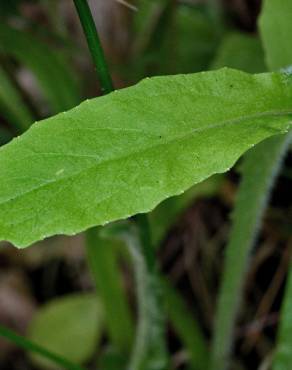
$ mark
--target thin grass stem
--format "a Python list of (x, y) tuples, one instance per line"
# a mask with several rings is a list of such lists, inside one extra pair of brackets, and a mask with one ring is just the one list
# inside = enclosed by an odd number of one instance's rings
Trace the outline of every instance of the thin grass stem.
[(107, 94), (113, 91), (114, 89), (113, 83), (108, 68), (98, 32), (97, 31), (93, 17), (89, 6), (87, 0), (74, 0), (75, 7), (79, 16), (88, 45), (96, 70), (101, 87), (102, 93)]
[(29, 340), (24, 337), (17, 334), (13, 331), (1, 325), (0, 326), (0, 336), (11, 342), (15, 344), (19, 347), (23, 349), (37, 354), (53, 362), (64, 369), (71, 370), (85, 370), (85, 368), (73, 363), (61, 356), (48, 350), (37, 344)]

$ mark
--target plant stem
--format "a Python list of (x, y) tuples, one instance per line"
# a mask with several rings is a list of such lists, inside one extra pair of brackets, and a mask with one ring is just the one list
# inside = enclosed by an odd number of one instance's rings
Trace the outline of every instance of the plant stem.
[[(148, 238), (147, 243), (143, 243), (143, 235), (146, 228), (136, 227), (133, 224), (129, 231), (124, 237), (132, 257), (135, 274), (137, 294), (138, 310), (138, 323), (136, 333), (136, 339), (128, 368), (130, 370), (145, 370), (149, 369), (164, 370), (168, 369), (168, 357), (165, 340), (165, 316), (163, 306), (162, 293), (162, 287), (154, 256), (154, 251)], [(142, 225), (145, 222), (144, 215), (139, 215), (138, 218), (142, 216)], [(141, 220), (138, 220), (138, 227)], [(149, 255), (153, 252), (153, 256)]]
[[(106, 315), (109, 334), (113, 344), (123, 352), (128, 352), (132, 339), (132, 322), (126, 299), (119, 281), (120, 277), (114, 251), (111, 250), (113, 246), (111, 242), (100, 237), (100, 228), (94, 228), (86, 231), (86, 240), (87, 258), (95, 284), (106, 308)], [(114, 88), (98, 33), (87, 0), (74, 0), (75, 5), (82, 25), (97, 73), (100, 82), (102, 93), (105, 94), (112, 92)]]
[[(98, 33), (88, 4), (86, 0), (74, 0), (75, 5), (88, 43), (101, 85), (102, 91), (105, 94), (110, 93), (113, 89), (113, 84), (108, 69)], [(143, 245), (143, 257), (145, 257), (147, 268), (150, 272), (154, 269), (155, 261), (154, 253), (150, 241), (150, 230), (147, 216), (143, 215), (139, 215), (136, 220), (139, 230), (141, 245)], [(99, 246), (100, 240), (98, 236), (98, 231), (91, 230), (87, 232), (87, 249), (89, 260), (89, 264), (91, 264), (95, 280), (100, 286), (102, 278), (99, 270), (101, 266), (100, 253), (96, 250)], [(123, 325), (123, 320), (117, 325), (110, 325), (112, 338), (120, 347), (125, 347), (121, 342), (121, 328)], [(111, 298), (103, 294), (106, 304), (111, 305)], [(121, 293), (118, 297), (121, 305), (123, 298)], [(142, 295), (138, 293), (140, 299)], [(143, 305), (139, 302), (140, 307)], [(116, 271), (115, 276), (118, 276)], [(105, 293), (104, 289), (101, 290)], [(117, 287), (117, 282), (115, 284)]]
[(28, 351), (33, 352), (44, 357), (53, 362), (57, 365), (65, 369), (72, 370), (86, 370), (80, 366), (73, 363), (59, 355), (55, 354), (33, 342), (17, 334), (13, 331), (1, 325), (0, 326), (0, 336), (7, 340), (12, 342), (21, 348)]
[[(145, 363), (158, 364), (158, 369), (162, 370), (166, 368), (166, 349), (164, 339), (164, 316), (159, 303), (159, 294), (160, 286), (156, 269), (154, 250), (151, 244), (149, 221), (147, 215), (137, 215), (135, 221), (139, 234), (138, 238), (133, 237), (129, 237), (129, 246), (134, 262), (135, 273), (137, 282), (138, 295), (139, 319), (136, 340), (130, 365), (130, 370), (140, 370), (144, 369)], [(105, 94), (111, 92), (113, 88), (112, 80), (109, 74), (105, 58), (98, 34), (91, 14), (90, 9), (86, 0), (74, 0), (75, 5), (79, 15), (96, 68), (104, 95)], [(100, 280), (100, 276), (97, 264), (97, 259), (101, 256), (97, 253), (98, 243), (98, 237), (93, 235), (92, 231), (88, 235), (87, 244), (89, 260), (95, 260), (95, 266), (93, 270), (96, 280)], [(133, 238), (137, 241), (132, 243)]]
[(73, 0), (80, 19), (84, 32), (92, 57), (96, 70), (101, 86), (102, 93), (105, 94), (112, 92), (114, 89), (112, 80), (109, 72), (104, 53), (98, 33), (88, 4), (87, 0)]

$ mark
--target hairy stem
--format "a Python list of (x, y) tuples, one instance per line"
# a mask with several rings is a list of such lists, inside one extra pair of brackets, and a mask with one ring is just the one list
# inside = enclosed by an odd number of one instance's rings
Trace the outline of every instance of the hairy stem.
[[(165, 340), (165, 317), (162, 300), (162, 287), (159, 274), (156, 266), (153, 247), (149, 247), (149, 239), (147, 239), (147, 243), (143, 243), (143, 235), (145, 232), (145, 227), (137, 230), (134, 225), (130, 230), (130, 232), (126, 234), (125, 239), (132, 257), (137, 289), (138, 317), (138, 323), (136, 333), (136, 338), (131, 357), (128, 370), (146, 370), (151, 369), (160, 370), (164, 370), (168, 369), (168, 358)], [(144, 216), (137, 216), (142, 218), (143, 225), (145, 222)], [(138, 220), (139, 224), (142, 220)], [(149, 255), (153, 252), (153, 256)]]

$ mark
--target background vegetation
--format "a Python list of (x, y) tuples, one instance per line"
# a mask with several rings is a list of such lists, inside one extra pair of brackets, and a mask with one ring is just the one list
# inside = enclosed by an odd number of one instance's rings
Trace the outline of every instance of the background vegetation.
[[(74, 237), (52, 237), (21, 252), (2, 241), (0, 251), (0, 369), (67, 369), (136, 370), (175, 369), (206, 370), (210, 361), (212, 370), (224, 369), (227, 365), (233, 370), (260, 369), (289, 370), (292, 366), (291, 302), (284, 295), (288, 282), (291, 248), (291, 201), (292, 157), (289, 151), (280, 170), (279, 161), (288, 144), (277, 138), (260, 145), (226, 174), (214, 176), (178, 197), (168, 199), (149, 214), (152, 243), (158, 266), (153, 267), (151, 253), (143, 259), (142, 237), (131, 222), (122, 222), (103, 230), (95, 229)], [(265, 1), (267, 18), (258, 19), (262, 4), (257, 0), (208, 1), (142, 0), (136, 1), (92, 0), (90, 4), (102, 42), (115, 88), (130, 86), (147, 76), (197, 72), (226, 66), (254, 73), (283, 68), (281, 57), (265, 56), (265, 46), (279, 43), (278, 39), (269, 36), (271, 13), (289, 22), (289, 2)], [(72, 108), (84, 100), (102, 94), (73, 2), (66, 0), (14, 0), (0, 3), (0, 140), (3, 145), (26, 130), (32, 122)], [(268, 193), (276, 171), (280, 172), (267, 209), (262, 211)], [(256, 239), (253, 227), (263, 216), (264, 220)], [(289, 48), (290, 37), (284, 32), (281, 41)], [(234, 226), (231, 232), (230, 214), (233, 209)], [(291, 55), (282, 47), (284, 59), (289, 59)], [(145, 221), (138, 217), (136, 225)], [(259, 23), (263, 33), (259, 37)]]

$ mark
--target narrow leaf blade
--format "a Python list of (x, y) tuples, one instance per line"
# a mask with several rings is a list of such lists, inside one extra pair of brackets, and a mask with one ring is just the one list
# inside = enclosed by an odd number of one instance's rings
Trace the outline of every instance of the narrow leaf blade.
[(72, 71), (68, 62), (62, 54), (47, 47), (42, 41), (30, 34), (9, 26), (2, 22), (0, 25), (0, 54), (6, 56), (12, 57), (24, 65), (32, 71), (46, 96), (51, 106), (53, 112), (59, 112), (65, 109), (70, 109), (80, 102), (79, 87), (73, 71)]
[(5, 70), (0, 66), (0, 110), (2, 115), (16, 127), (17, 131), (21, 132), (27, 129), (34, 120), (33, 115), (22, 99), (21, 95), (17, 89), (13, 84)]
[(290, 36), (292, 33), (292, 24), (291, 20), (292, 8), (292, 4), (291, 0), (265, 0), (263, 3), (263, 8), (259, 23), (263, 44), (266, 54), (267, 64), (270, 70), (276, 70), (290, 66), (292, 62), (292, 52)]
[(278, 335), (277, 342), (277, 346), (275, 356), (273, 363), (273, 370), (285, 370), (290, 368), (292, 361), (292, 352), (291, 348), (292, 338), (292, 263), (290, 263), (289, 274), (288, 274), (283, 305), (281, 311), (281, 320)]

